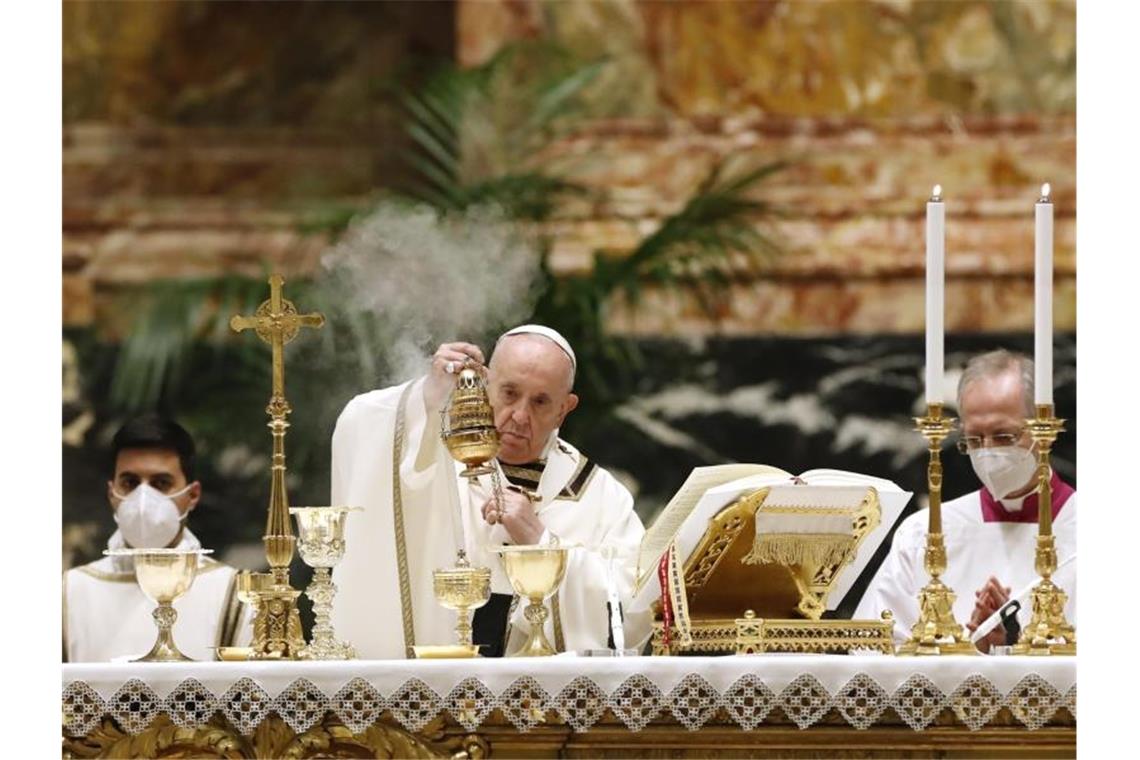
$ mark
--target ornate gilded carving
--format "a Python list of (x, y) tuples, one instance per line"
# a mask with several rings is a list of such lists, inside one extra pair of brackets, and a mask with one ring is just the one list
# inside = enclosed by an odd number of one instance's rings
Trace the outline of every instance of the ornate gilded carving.
[(442, 758), (480, 760), (489, 754), (486, 740), (474, 734), (446, 735), (442, 718), (433, 719), (418, 735), (383, 721), (372, 724), (360, 733), (355, 733), (331, 715), (298, 735), (276, 714), (269, 715), (257, 727), (251, 737), (244, 737), (218, 713), (205, 727), (185, 728), (174, 725), (166, 715), (160, 715), (142, 732), (132, 735), (123, 731), (111, 717), (104, 718), (100, 726), (83, 737), (64, 737), (62, 752), (63, 758), (282, 758), (288, 760), (323, 757)]

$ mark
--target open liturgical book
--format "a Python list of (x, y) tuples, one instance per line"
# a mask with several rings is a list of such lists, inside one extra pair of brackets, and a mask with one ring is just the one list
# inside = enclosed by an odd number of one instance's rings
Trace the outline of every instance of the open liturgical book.
[(678, 651), (838, 651), (867, 647), (889, 650), (889, 625), (882, 621), (821, 621), (824, 611), (834, 609), (852, 587), (901, 514), (912, 494), (881, 478), (841, 470), (817, 469), (795, 475), (767, 465), (734, 464), (696, 468), (653, 523), (640, 544), (632, 609), (654, 611), (654, 653)]

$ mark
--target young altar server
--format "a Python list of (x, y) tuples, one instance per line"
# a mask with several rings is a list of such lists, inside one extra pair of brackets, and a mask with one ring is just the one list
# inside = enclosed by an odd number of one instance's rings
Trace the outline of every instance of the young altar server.
[[(1037, 581), (1034, 562), (1038, 522), (1038, 502), (1035, 452), (1024, 419), (1034, 417), (1034, 370), (1032, 360), (1003, 349), (972, 357), (959, 380), (957, 399), (960, 430), (959, 450), (968, 457), (983, 488), (942, 504), (942, 523), (948, 566), (941, 580), (957, 594), (953, 609), (955, 617), (971, 633), (1015, 594)], [(919, 614), (918, 593), (930, 581), (923, 565), (929, 516), (925, 511), (910, 516), (899, 526), (890, 551), (856, 610), (855, 618), (876, 620), (884, 608), (894, 612), (896, 642), (906, 641)], [(1068, 622), (1076, 624), (1076, 535), (1077, 513), (1075, 490), (1053, 471), (1051, 475), (1053, 527), (1059, 568), (1052, 578), (1069, 596), (1065, 611)], [(988, 652), (991, 646), (1005, 644), (1005, 631), (1000, 625), (977, 643), (978, 650)], [(1019, 620), (1023, 629), (1031, 614), (1031, 601), (1023, 600)]]
[[(487, 369), (488, 393), (501, 443), (497, 461), (505, 485), (503, 511), (496, 509), (489, 475), (469, 482), (440, 439), (441, 415), (463, 366), (483, 367), (485, 356), (478, 346), (459, 342), (442, 344), (435, 353), (427, 377), (355, 397), (341, 413), (332, 440), (332, 503), (364, 507), (364, 513), (348, 518), (345, 559), (333, 571), (339, 590), (333, 617), (336, 631), (365, 658), (404, 658), (413, 644), (455, 644), (455, 613), (440, 606), (432, 591), (432, 570), (453, 567), (461, 545), (472, 566), (491, 568), (493, 599), (474, 614), (474, 639), (486, 657), (520, 650), (531, 627), (517, 601), (493, 546), (545, 544), (553, 538), (582, 547), (571, 551), (563, 585), (547, 604), (546, 637), (560, 651), (605, 648), (610, 638), (606, 593), (612, 583), (620, 598), (628, 600), (634, 571), (621, 561), (612, 576), (598, 549), (608, 546), (632, 558), (644, 533), (629, 491), (605, 470), (558, 436), (558, 427), (579, 402), (572, 389), (577, 366), (573, 350), (560, 333), (541, 325), (525, 325), (506, 332), (498, 341)], [(649, 637), (649, 616), (627, 615), (624, 630), (626, 647), (640, 646)]]
[[(150, 415), (130, 420), (119, 429), (112, 440), (112, 477), (107, 486), (107, 494), (118, 528), (108, 540), (108, 548), (201, 548), (200, 542), (184, 523), (201, 498), (202, 488), (195, 476), (195, 446), (188, 432), (172, 420)], [(151, 614), (156, 605), (144, 595), (136, 580), (132, 557), (105, 556), (97, 561), (66, 571), (63, 582), (63, 657), (65, 662), (104, 662), (123, 657), (138, 657), (147, 653), (156, 640), (157, 629)], [(252, 627), (246, 607), (236, 597), (235, 569), (202, 555), (197, 575), (189, 591), (173, 604), (179, 615), (172, 632), (179, 650), (195, 660), (215, 660), (214, 647), (249, 642)]]

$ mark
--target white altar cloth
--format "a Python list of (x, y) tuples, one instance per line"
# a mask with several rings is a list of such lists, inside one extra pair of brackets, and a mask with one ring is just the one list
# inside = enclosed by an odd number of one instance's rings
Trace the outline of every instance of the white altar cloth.
[(744, 729), (754, 728), (777, 706), (802, 729), (813, 724), (834, 707), (856, 728), (870, 727), (889, 705), (915, 730), (924, 729), (947, 707), (972, 729), (982, 728), (1004, 705), (1028, 728), (1040, 728), (1063, 706), (1075, 713), (1076, 661), (1071, 657), (911, 657), (767, 654), (746, 656), (589, 658), (566, 656), (539, 659), (411, 660), (326, 662), (220, 662), (109, 664), (68, 664), (63, 666), (65, 728), (73, 735), (85, 733), (104, 715), (113, 715), (127, 732), (141, 731), (158, 712), (167, 712), (178, 725), (201, 725), (218, 709), (245, 734), (273, 710), (300, 732), (317, 722), (330, 710), (357, 732), (387, 711), (409, 730), (417, 730), (445, 710), (471, 731), (497, 706), (517, 728), (526, 731), (552, 710), (577, 730), (588, 730), (608, 706), (632, 730), (639, 730), (667, 709), (687, 727), (696, 729), (722, 708)]

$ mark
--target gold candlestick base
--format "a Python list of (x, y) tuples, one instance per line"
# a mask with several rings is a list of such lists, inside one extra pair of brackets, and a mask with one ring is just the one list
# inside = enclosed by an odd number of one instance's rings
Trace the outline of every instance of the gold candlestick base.
[(1036, 445), (1038, 458), (1038, 492), (1039, 532), (1035, 555), (1035, 568), (1042, 579), (1032, 591), (1032, 617), (1013, 649), (1013, 654), (1037, 656), (1077, 654), (1075, 628), (1065, 619), (1064, 608), (1069, 596), (1052, 581), (1051, 576), (1058, 564), (1052, 527), (1052, 501), (1050, 456), (1051, 448), (1059, 433), (1064, 429), (1063, 420), (1054, 417), (1052, 405), (1039, 404), (1036, 408), (1037, 417), (1026, 421), (1029, 433)]
[(910, 638), (899, 647), (897, 655), (934, 655), (953, 654), (976, 655), (978, 651), (953, 615), (953, 603), (957, 595), (939, 578), (948, 566), (941, 523), (942, 468), (940, 458), (941, 445), (954, 428), (955, 418), (943, 416), (942, 403), (928, 404), (927, 416), (915, 418), (916, 428), (927, 440), (929, 453), (928, 478), (930, 520), (924, 562), (930, 581), (919, 593), (918, 601), (920, 613), (919, 618), (912, 628)]
[(274, 584), (273, 573), (241, 573), (239, 577), (239, 593), (249, 600), (254, 610), (253, 636), (250, 648), (250, 659), (297, 659), (305, 645), (296, 600), (301, 593), (287, 585)]
[[(910, 638), (898, 648), (897, 654), (902, 656), (955, 654), (974, 655), (978, 654), (976, 647), (969, 639), (964, 629), (953, 617), (953, 604), (957, 595), (933, 573), (931, 580), (919, 593), (920, 617), (912, 628)], [(945, 552), (941, 534), (928, 534), (927, 556), (933, 553), (942, 555), (942, 565), (945, 566)]]

